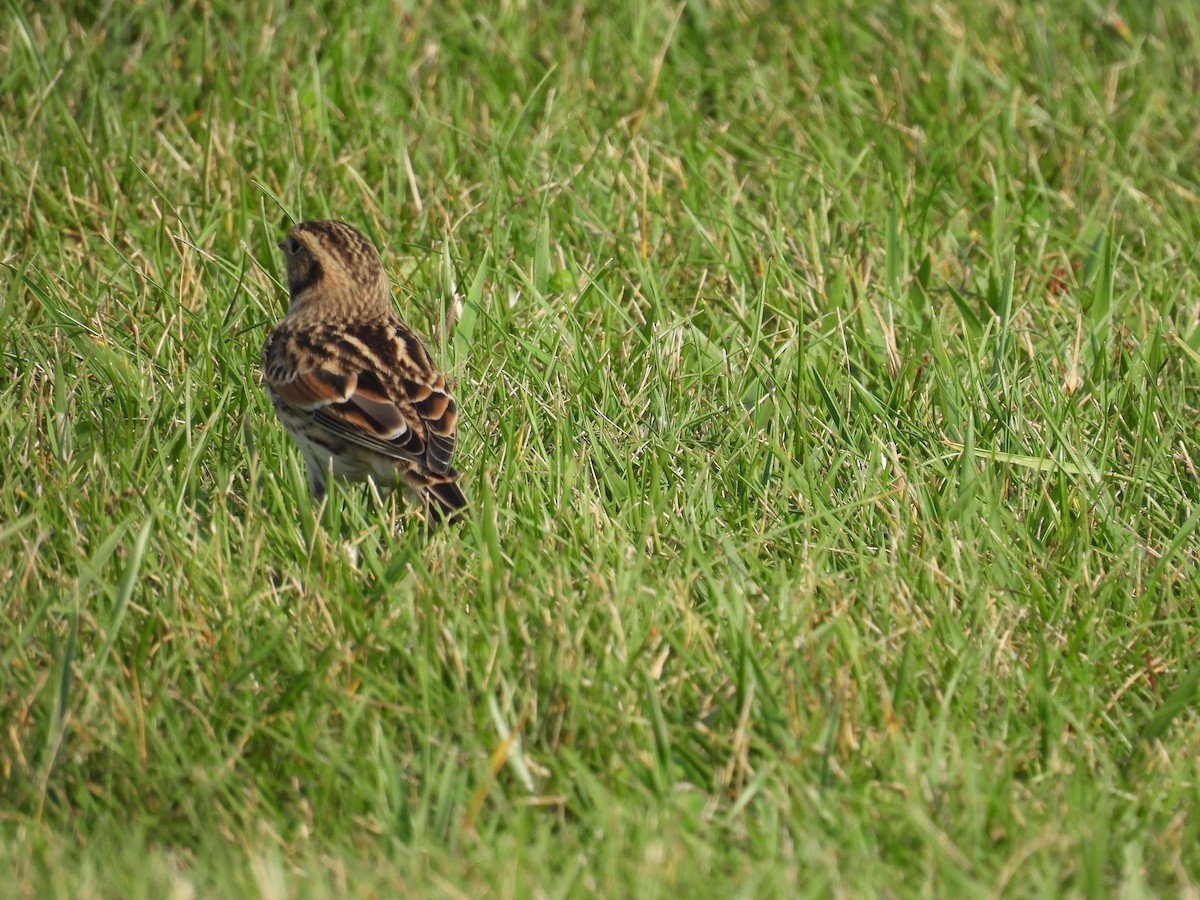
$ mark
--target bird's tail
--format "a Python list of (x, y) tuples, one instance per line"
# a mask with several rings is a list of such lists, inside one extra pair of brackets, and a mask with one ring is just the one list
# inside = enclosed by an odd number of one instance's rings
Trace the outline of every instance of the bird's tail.
[(457, 521), (468, 504), (467, 498), (455, 480), (457, 474), (452, 470), (444, 481), (432, 482), (422, 488), (420, 493), (432, 524)]

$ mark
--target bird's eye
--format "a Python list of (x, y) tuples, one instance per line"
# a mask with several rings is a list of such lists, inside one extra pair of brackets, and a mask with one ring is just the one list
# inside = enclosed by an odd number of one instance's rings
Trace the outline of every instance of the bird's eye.
[(278, 246), (283, 250), (290, 255), (294, 255), (298, 253), (301, 247), (300, 241), (290, 236), (279, 242)]

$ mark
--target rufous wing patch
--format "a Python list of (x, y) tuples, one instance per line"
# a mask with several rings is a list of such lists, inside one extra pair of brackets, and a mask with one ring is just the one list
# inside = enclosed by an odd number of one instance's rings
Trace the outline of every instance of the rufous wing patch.
[(304, 410), (317, 409), (331, 404), (342, 403), (351, 397), (355, 390), (357, 377), (354, 373), (347, 374), (334, 372), (323, 369), (317, 369), (299, 373), (292, 380), (273, 382), (270, 387), (287, 405)]

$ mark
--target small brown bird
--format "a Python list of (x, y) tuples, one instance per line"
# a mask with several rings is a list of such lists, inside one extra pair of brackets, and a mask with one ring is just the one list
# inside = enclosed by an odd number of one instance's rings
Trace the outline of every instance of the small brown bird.
[(337, 221), (308, 221), (296, 225), (278, 245), (286, 255), (290, 304), (287, 314), (270, 333), (262, 351), (262, 371), (266, 388), (280, 420), (303, 453), (313, 500), (323, 499), (329, 474), (352, 481), (372, 480), (384, 490), (399, 484), (419, 497), (432, 519), (443, 520), (464, 508), (467, 500), (456, 482), (459, 473), (450, 465), (456, 442), (457, 408), (440, 373), (421, 342), (395, 312), (381, 259), (372, 243), (354, 227)]

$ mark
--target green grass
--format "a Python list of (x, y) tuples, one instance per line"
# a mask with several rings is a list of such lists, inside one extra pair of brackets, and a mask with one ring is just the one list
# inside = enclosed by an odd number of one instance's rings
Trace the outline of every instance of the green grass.
[[(1191, 3), (978, 3), (701, 0), (685, 3), (314, 4), (195, 2), (49, 5), (16, 1), (0, 10), (0, 438), (6, 451), (0, 503), (0, 865), (15, 896), (669, 896), (1182, 894), (1200, 881), (1197, 528), (1200, 523), (1200, 15)], [(276, 243), (291, 220), (330, 215), (358, 224), (379, 244), (403, 310), (456, 379), (470, 522), (427, 539), (395, 502), (345, 488), (320, 512), (309, 508), (303, 470), (257, 382), (258, 349), (286, 303)]]

